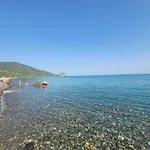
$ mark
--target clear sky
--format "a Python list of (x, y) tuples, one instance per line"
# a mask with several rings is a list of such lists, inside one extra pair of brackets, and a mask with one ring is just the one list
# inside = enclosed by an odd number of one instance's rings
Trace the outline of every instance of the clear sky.
[(150, 73), (150, 0), (52, 0), (0, 0), (0, 61), (17, 61), (41, 69), (56, 73), (63, 71), (71, 75), (109, 74), (140, 73)]

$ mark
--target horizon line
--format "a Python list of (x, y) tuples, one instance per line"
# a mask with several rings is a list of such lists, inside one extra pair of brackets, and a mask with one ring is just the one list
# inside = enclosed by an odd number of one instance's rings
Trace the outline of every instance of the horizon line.
[(150, 75), (150, 73), (127, 73), (123, 74), (97, 74), (93, 75), (95, 74), (91, 75), (68, 75), (65, 77), (70, 76), (110, 76), (123, 75)]

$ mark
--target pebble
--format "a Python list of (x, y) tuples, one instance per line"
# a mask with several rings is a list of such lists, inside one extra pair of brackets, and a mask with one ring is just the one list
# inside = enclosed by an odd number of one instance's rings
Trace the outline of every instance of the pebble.
[(146, 147), (145, 148), (143, 145), (142, 150), (147, 150)]
[(124, 140), (125, 138), (124, 137), (119, 135), (118, 138), (120, 140)]
[(81, 132), (79, 132), (79, 136), (81, 136)]
[(86, 143), (85, 145), (88, 146), (91, 144), (87, 142)]
[(50, 141), (47, 141), (46, 144), (50, 145), (51, 144)]
[(90, 145), (90, 149), (92, 150), (96, 150), (96, 147), (94, 145)]
[(16, 136), (8, 140), (8, 142), (11, 142), (15, 140), (16, 138)]

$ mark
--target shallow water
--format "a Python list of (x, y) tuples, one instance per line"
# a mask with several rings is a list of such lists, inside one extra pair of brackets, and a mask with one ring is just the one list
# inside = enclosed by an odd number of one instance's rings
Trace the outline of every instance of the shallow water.
[[(20, 90), (17, 85), (19, 79), (14, 79), (14, 87), (11, 89), (18, 92), (9, 93), (3, 96), (0, 105), (0, 149), (17, 150), (26, 149), (38, 149), (49, 150), (53, 149), (57, 150), (62, 149), (62, 150), (77, 149), (97, 150), (102, 149), (106, 150), (113, 149), (115, 150), (120, 149), (150, 149), (150, 75), (123, 75), (119, 76), (96, 76), (74, 77), (57, 77), (39, 78), (21, 79), (23, 84)], [(40, 88), (38, 89), (31, 86), (39, 80), (43, 81), (47, 81), (52, 85), (46, 89)], [(30, 86), (26, 87), (25, 83), (28, 80)]]

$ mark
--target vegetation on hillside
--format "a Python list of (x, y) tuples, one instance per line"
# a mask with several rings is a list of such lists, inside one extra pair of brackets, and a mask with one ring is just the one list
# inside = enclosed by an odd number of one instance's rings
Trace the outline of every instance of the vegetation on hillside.
[(46, 71), (40, 70), (29, 66), (16, 62), (0, 62), (0, 77), (30, 77), (45, 76), (56, 76), (54, 75), (56, 74), (52, 73)]

